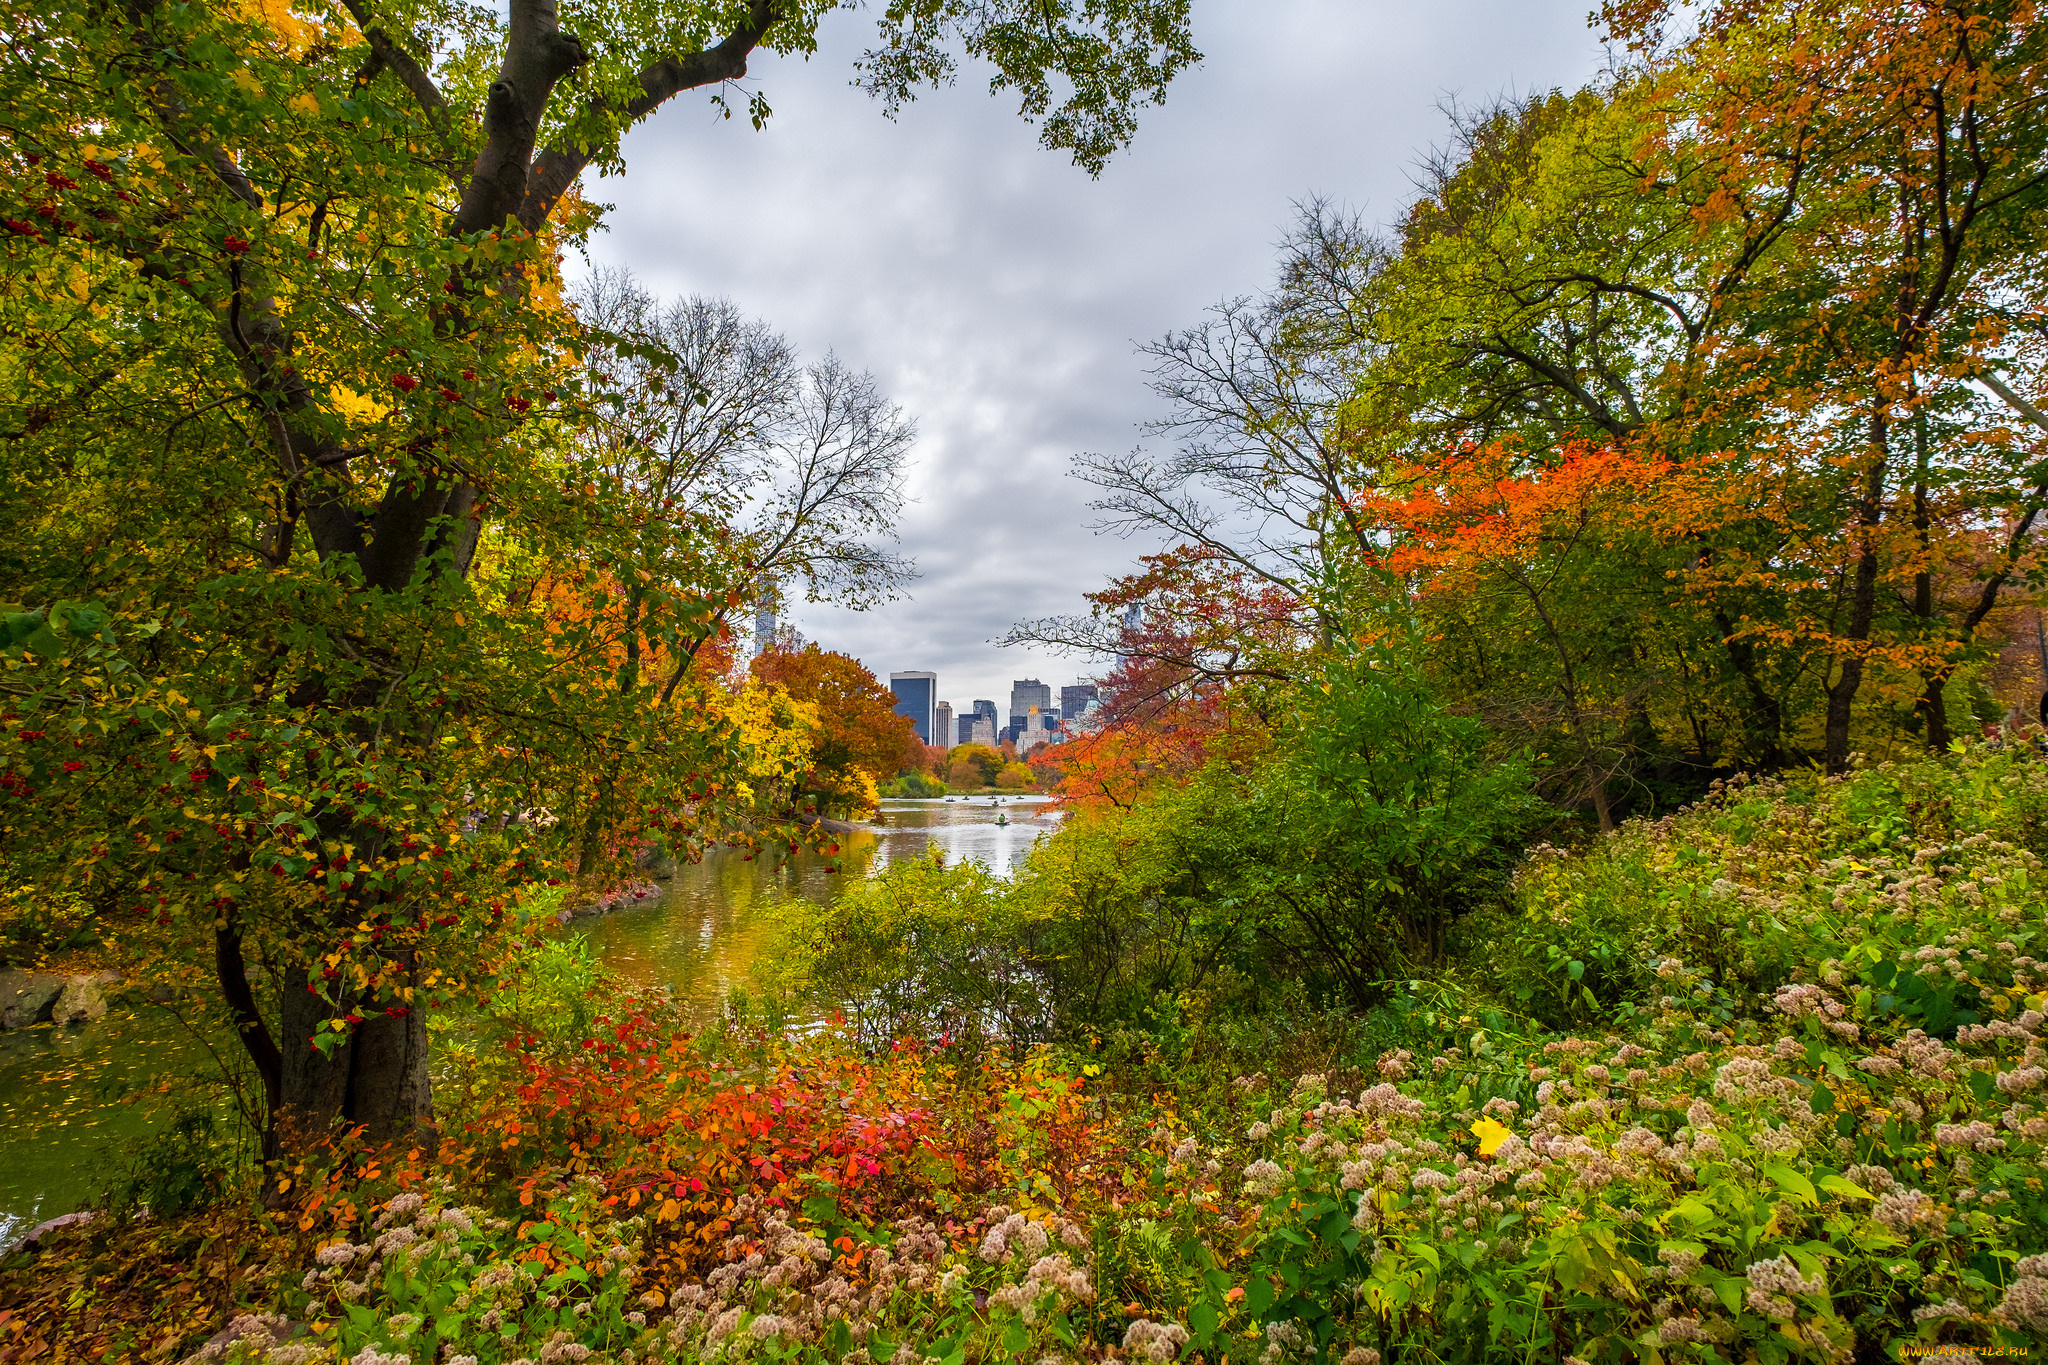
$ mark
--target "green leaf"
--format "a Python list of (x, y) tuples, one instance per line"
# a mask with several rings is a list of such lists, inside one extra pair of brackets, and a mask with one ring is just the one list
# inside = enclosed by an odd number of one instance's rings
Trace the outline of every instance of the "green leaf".
[(1972, 1092), (1980, 1105), (1989, 1104), (1996, 1092), (1996, 1078), (1994, 1073), (1984, 1070), (1972, 1070), (1969, 1080)]
[(1805, 1176), (1781, 1164), (1767, 1164), (1761, 1169), (1783, 1189), (1809, 1204), (1818, 1202), (1818, 1196), (1813, 1183)]
[(1838, 1195), (1869, 1200), (1877, 1198), (1874, 1194), (1839, 1174), (1828, 1173), (1821, 1176), (1818, 1182), (1819, 1188)]

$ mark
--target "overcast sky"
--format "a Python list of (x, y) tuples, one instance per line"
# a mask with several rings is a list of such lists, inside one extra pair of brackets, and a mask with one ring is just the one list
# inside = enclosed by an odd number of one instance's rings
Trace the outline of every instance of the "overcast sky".
[(1006, 707), (1011, 679), (1035, 676), (1056, 686), (1089, 674), (1091, 663), (994, 645), (1016, 619), (1083, 611), (1083, 598), (1151, 546), (1089, 531), (1088, 487), (1066, 476), (1072, 454), (1132, 447), (1141, 422), (1160, 414), (1133, 344), (1197, 321), (1212, 302), (1265, 287), (1295, 200), (1319, 193), (1388, 220), (1404, 203), (1418, 151), (1445, 136), (1441, 102), (1584, 84), (1603, 61), (1582, 0), (1194, 0), (1195, 37), (1206, 61), (1179, 79), (1098, 181), (1040, 146), (1007, 97), (987, 95), (985, 70), (964, 69), (958, 87), (928, 94), (893, 123), (847, 82), (874, 20), (861, 10), (832, 16), (814, 59), (757, 57), (748, 82), (775, 110), (765, 133), (684, 97), (627, 141), (627, 174), (589, 187), (617, 208), (591, 250), (595, 263), (626, 266), (663, 295), (720, 294), (786, 333), (808, 357), (831, 352), (872, 373), (920, 427), (900, 543), (921, 571), (907, 598), (859, 612), (799, 603), (789, 619), (807, 637), (860, 658), (877, 674), (931, 669), (957, 711), (981, 696)]

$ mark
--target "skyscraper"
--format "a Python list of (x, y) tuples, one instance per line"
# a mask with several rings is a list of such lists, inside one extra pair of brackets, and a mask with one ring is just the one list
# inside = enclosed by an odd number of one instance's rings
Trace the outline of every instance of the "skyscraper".
[(1038, 706), (1033, 705), (1027, 714), (1015, 738), (1018, 753), (1021, 757), (1050, 742), (1051, 738), (1045, 726), (1045, 716)]
[(941, 701), (936, 704), (934, 725), (929, 743), (950, 748), (953, 744), (954, 726), (953, 708), (949, 702)]
[(993, 700), (978, 699), (973, 702), (974, 709), (971, 717), (962, 717), (960, 733), (962, 743), (978, 743), (993, 747), (1000, 742), (999, 732), (1001, 723), (997, 705)]
[(910, 717), (920, 740), (928, 745), (936, 741), (936, 673), (924, 671), (891, 672), (890, 689), (897, 699), (895, 713)]
[(1032, 707), (1046, 712), (1052, 707), (1052, 695), (1050, 686), (1036, 679), (1013, 680), (1009, 709), (1009, 722), (1013, 730), (1022, 730)]
[(757, 656), (772, 647), (777, 632), (777, 613), (778, 597), (775, 579), (771, 576), (764, 577), (757, 589), (756, 598), (755, 630), (753, 652)]
[(1061, 687), (1060, 692), (1060, 712), (1062, 719), (1070, 721), (1079, 717), (1089, 701), (1099, 699), (1098, 685), (1091, 683), (1082, 683)]

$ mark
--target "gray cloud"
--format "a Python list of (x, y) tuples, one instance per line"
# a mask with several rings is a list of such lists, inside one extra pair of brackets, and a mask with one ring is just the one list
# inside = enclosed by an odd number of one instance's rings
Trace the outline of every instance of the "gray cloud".
[(656, 291), (726, 295), (816, 356), (829, 350), (870, 371), (921, 425), (901, 541), (922, 571), (910, 598), (862, 612), (802, 604), (792, 620), (808, 637), (861, 658), (875, 673), (930, 668), (957, 709), (979, 696), (1006, 700), (1012, 677), (1069, 681), (1089, 665), (992, 645), (1017, 618), (1071, 611), (1148, 546), (1088, 532), (1087, 488), (1064, 475), (1074, 451), (1126, 449), (1157, 410), (1132, 344), (1194, 322), (1214, 300), (1262, 288), (1295, 199), (1321, 193), (1387, 218), (1400, 210), (1417, 151), (1444, 135), (1441, 99), (1580, 85), (1602, 64), (1583, 1), (1195, 0), (1196, 37), (1206, 57), (1142, 123), (1136, 144), (1095, 181), (1039, 146), (1004, 95), (989, 98), (975, 73), (909, 107), (893, 125), (847, 81), (873, 18), (860, 12), (833, 15), (813, 60), (761, 57), (750, 78), (776, 111), (765, 133), (688, 102), (664, 111), (627, 141), (627, 175), (588, 188), (617, 207), (591, 258), (630, 267)]

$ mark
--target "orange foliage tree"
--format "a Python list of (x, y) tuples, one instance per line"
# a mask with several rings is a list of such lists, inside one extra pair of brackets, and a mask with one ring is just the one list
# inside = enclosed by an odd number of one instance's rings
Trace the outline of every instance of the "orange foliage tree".
[[(2034, 3), (1742, 3), (1707, 6), (1690, 38), (1652, 63), (1643, 80), (1645, 178), (1659, 186), (1683, 184), (1694, 216), (1694, 261), (1727, 282), (1686, 369), (1673, 376), (1682, 398), (1667, 445), (1750, 449), (1771, 467), (1773, 487), (1807, 496), (1773, 517), (1783, 536), (1698, 561), (1701, 578), (1734, 583), (1775, 574), (1823, 603), (1788, 613), (1787, 629), (1818, 644), (1827, 658), (1822, 746), (1831, 770), (1847, 762), (1853, 708), (1873, 660), (1922, 677), (1918, 711), (1929, 744), (1945, 748), (1949, 734), (1943, 692), (1959, 658), (2026, 564), (2048, 486), (2039, 469), (2044, 415), (2012, 382), (2014, 368), (2037, 365), (2043, 255), (2048, 49)], [(1617, 36), (1654, 48), (1673, 9), (1666, 3), (1625, 3), (1607, 9)], [(2014, 440), (2013, 421), (2034, 429)]]
[(1018, 627), (1009, 638), (1111, 655), (1117, 663), (1099, 682), (1101, 705), (1097, 727), (1034, 753), (1033, 766), (1056, 780), (1055, 794), (1080, 808), (1126, 808), (1153, 782), (1184, 777), (1214, 754), (1246, 758), (1264, 745), (1267, 695), (1288, 681), (1313, 634), (1301, 598), (1197, 546), (1144, 558), (1144, 568), (1087, 597), (1094, 611), (1085, 621), (1039, 621)]
[(895, 698), (858, 659), (808, 643), (797, 649), (768, 649), (754, 659), (749, 670), (762, 682), (783, 687), (792, 698), (818, 707), (820, 730), (814, 741), (811, 768), (798, 782), (799, 796), (819, 813), (843, 815), (872, 809), (876, 801), (876, 785), (921, 759), (923, 747), (909, 718), (895, 712)]

